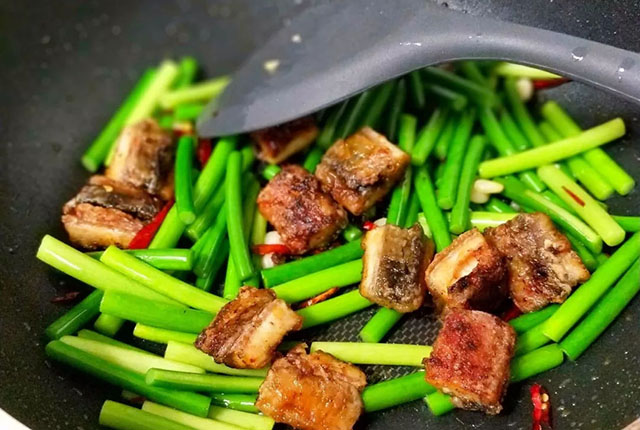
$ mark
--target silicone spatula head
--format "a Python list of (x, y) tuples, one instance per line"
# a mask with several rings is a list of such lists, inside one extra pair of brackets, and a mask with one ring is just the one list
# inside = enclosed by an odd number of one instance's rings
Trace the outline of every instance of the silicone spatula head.
[(232, 82), (221, 97), (211, 103), (199, 118), (197, 128), (200, 135), (210, 137), (250, 131), (282, 123), (316, 111), (349, 97), (377, 84), (422, 67), (459, 59), (496, 59), (531, 65), (591, 84), (640, 103), (640, 54), (566, 35), (496, 20), (459, 13), (425, 0), (350, 0), (314, 6), (305, 10), (251, 55), (233, 76)]

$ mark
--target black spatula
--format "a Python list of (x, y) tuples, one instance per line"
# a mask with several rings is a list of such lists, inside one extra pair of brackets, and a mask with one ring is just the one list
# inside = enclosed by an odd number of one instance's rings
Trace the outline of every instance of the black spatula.
[(226, 135), (249, 131), (281, 123), (321, 109), (382, 82), (421, 67), (458, 59), (496, 59), (536, 66), (601, 88), (640, 104), (640, 54), (575, 37), (506, 22), (466, 15), (424, 0), (347, 0), (308, 8), (255, 52), (233, 77), (232, 82), (221, 98), (208, 107), (198, 121), (198, 132), (203, 136)]

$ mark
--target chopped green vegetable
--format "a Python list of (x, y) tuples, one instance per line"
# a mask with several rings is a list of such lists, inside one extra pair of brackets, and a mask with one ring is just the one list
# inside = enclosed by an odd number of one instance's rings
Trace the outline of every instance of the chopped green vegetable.
[(132, 279), (138, 281), (145, 286), (177, 301), (198, 309), (204, 310), (213, 313), (217, 313), (226, 302), (223, 298), (210, 294), (171, 276), (151, 266), (119, 249), (114, 246), (110, 246), (104, 253), (101, 258), (102, 262)]
[(235, 376), (226, 375), (206, 374), (181, 371), (167, 370), (158, 368), (154, 368), (147, 371), (145, 379), (146, 383), (153, 386), (170, 389), (204, 392), (239, 393), (257, 393), (260, 386), (265, 378), (257, 377)]
[(63, 336), (72, 334), (76, 332), (87, 324), (98, 315), (100, 302), (102, 300), (103, 292), (99, 290), (95, 290), (80, 302), (52, 323), (45, 329), (45, 333), (49, 339), (53, 340), (58, 339)]
[(189, 333), (155, 327), (145, 325), (141, 323), (137, 323), (134, 328), (133, 335), (139, 338), (159, 343), (165, 344), (171, 340), (188, 344), (191, 344), (195, 342), (197, 335), (193, 333)]
[(509, 321), (510, 324), (518, 334), (523, 333), (547, 320), (552, 315), (553, 315), (560, 305), (556, 304), (551, 304), (540, 310), (523, 314)]
[(624, 240), (625, 232), (607, 212), (584, 190), (559, 169), (551, 165), (543, 166), (538, 169), (538, 174), (546, 184), (590, 226), (596, 231), (607, 245), (611, 246), (615, 246), (619, 244)]
[(588, 311), (597, 301), (640, 256), (640, 233), (636, 233), (622, 245), (592, 274), (591, 278), (570, 295), (553, 316), (543, 323), (544, 328), (543, 333), (554, 341), (559, 341)]
[(123, 319), (112, 315), (101, 313), (94, 323), (94, 328), (100, 333), (106, 336), (111, 337), (115, 336), (125, 322)]
[(185, 103), (206, 102), (216, 97), (222, 93), (230, 81), (229, 76), (222, 76), (210, 80), (197, 83), (190, 86), (181, 88), (167, 92), (161, 96), (159, 100), (160, 106), (164, 109), (171, 109), (177, 106)]
[(500, 158), (484, 161), (480, 166), (480, 176), (486, 178), (496, 177), (526, 170), (559, 161), (612, 141), (625, 134), (625, 124), (619, 117), (587, 130), (576, 136), (568, 138), (543, 146)]
[(448, 151), (442, 178), (438, 185), (437, 202), (441, 209), (448, 210), (452, 208), (455, 202), (455, 197), (458, 186), (462, 165), (475, 119), (475, 112), (471, 109), (462, 114), (460, 122), (457, 127), (450, 145)]
[(339, 296), (302, 309), (296, 312), (304, 318), (303, 328), (308, 328), (331, 322), (344, 317), (373, 305), (374, 304), (361, 296), (358, 290), (354, 290)]
[(45, 235), (37, 252), (37, 258), (68, 275), (85, 283), (103, 291), (114, 291), (123, 292), (151, 300), (176, 304), (177, 302), (164, 295), (154, 291), (114, 270), (102, 263), (58, 240), (49, 235)]
[(461, 234), (469, 228), (470, 220), (470, 211), (469, 207), (470, 201), (470, 195), (485, 145), (485, 140), (483, 136), (474, 136), (471, 140), (463, 162), (456, 198), (451, 214), (451, 219), (449, 226), (451, 232), (457, 234)]
[(127, 97), (110, 120), (83, 155), (81, 160), (84, 167), (91, 172), (96, 172), (101, 166), (106, 159), (115, 143), (128, 117), (140, 98), (146, 91), (148, 87), (155, 77), (157, 71), (153, 68), (149, 68), (143, 74)]
[(175, 179), (175, 197), (178, 216), (183, 224), (188, 225), (195, 221), (196, 215), (193, 199), (193, 182), (192, 173), (193, 165), (194, 137), (186, 135), (180, 138), (178, 142), (175, 163), (174, 175)]
[[(227, 167), (227, 159), (236, 146), (237, 141), (237, 137), (229, 137), (221, 138), (216, 145), (209, 160), (198, 177), (193, 189), (193, 197), (196, 214), (199, 214), (213, 194), (218, 185), (223, 181), (225, 172)], [(176, 246), (185, 229), (185, 225), (180, 221), (177, 209), (174, 205), (168, 213), (160, 228), (157, 232), (148, 248), (154, 249), (163, 248), (171, 248)]]
[(435, 388), (425, 381), (425, 375), (424, 371), (419, 371), (404, 376), (377, 383), (366, 387), (362, 394), (362, 398), (366, 412), (372, 412), (385, 409), (422, 398), (431, 393), (435, 392)]
[(169, 340), (165, 352), (165, 358), (170, 360), (192, 365), (206, 370), (210, 372), (229, 375), (257, 377), (265, 377), (267, 373), (267, 369), (238, 369), (229, 367), (222, 364), (216, 363), (212, 357), (197, 349), (192, 345)]
[(398, 126), (399, 118), (405, 106), (407, 95), (407, 85), (405, 79), (399, 79), (392, 98), (387, 117), (388, 119), (386, 131), (386, 137), (393, 142), (396, 140), (396, 135)]
[(634, 297), (640, 289), (640, 260), (636, 260), (622, 278), (617, 283), (595, 306), (584, 319), (559, 345), (571, 360), (576, 360), (598, 337), (614, 320)]
[(123, 347), (94, 340), (72, 336), (63, 336), (60, 341), (75, 348), (131, 371), (142, 375), (146, 374), (149, 369), (161, 369), (187, 372), (204, 373), (203, 369), (190, 365), (178, 362), (174, 362), (147, 352), (143, 352)]
[[(188, 271), (192, 270), (193, 264), (193, 254), (191, 249), (171, 248), (173, 249), (146, 249), (124, 250), (126, 252), (147, 263), (160, 270), (177, 271)], [(95, 252), (89, 252), (88, 255), (99, 260), (104, 251), (97, 251)]]
[(135, 106), (130, 113), (125, 121), (125, 125), (129, 125), (151, 116), (158, 105), (160, 98), (164, 96), (171, 86), (178, 75), (179, 70), (177, 65), (172, 60), (165, 60), (159, 66), (153, 79), (138, 100)]
[(418, 170), (415, 180), (415, 186), (422, 209), (433, 236), (436, 246), (437, 253), (441, 251), (451, 243), (451, 238), (447, 222), (440, 208), (437, 203), (434, 188), (426, 168), (424, 166)]
[(454, 111), (459, 112), (463, 111), (468, 106), (468, 98), (463, 94), (441, 85), (433, 84), (425, 85), (426, 90), (437, 97), (440, 102)]
[(434, 82), (446, 87), (451, 88), (464, 94), (474, 101), (477, 104), (483, 106), (495, 106), (498, 102), (497, 97), (493, 91), (486, 87), (479, 85), (474, 82), (437, 67), (428, 67), (422, 70), (426, 78), (429, 83)]
[(117, 430), (193, 430), (193, 427), (188, 426), (166, 418), (123, 404), (107, 400), (100, 411), (99, 420), (100, 425)]
[(356, 283), (360, 281), (362, 277), (362, 260), (358, 259), (350, 262), (345, 263), (315, 272), (273, 287), (273, 291), (277, 294), (278, 298), (282, 299), (289, 303), (293, 303), (307, 299), (315, 296), (334, 287), (342, 287)]
[(444, 109), (436, 109), (431, 116), (427, 124), (422, 128), (418, 134), (417, 139), (411, 153), (412, 159), (412, 164), (415, 166), (420, 166), (424, 164), (434, 148), (436, 142), (442, 131), (449, 116), (448, 110)]
[(232, 255), (240, 280), (245, 280), (252, 276), (255, 271), (249, 251), (244, 227), (243, 227), (242, 204), (242, 199), (241, 178), (242, 172), (241, 163), (242, 161), (240, 152), (234, 151), (229, 156), (227, 161), (225, 186), (227, 225), (227, 229), (230, 245), (230, 254)]
[(359, 336), (363, 342), (374, 343), (380, 342), (396, 323), (402, 318), (403, 314), (390, 308), (380, 307), (376, 312), (360, 331)]
[(122, 367), (68, 345), (57, 340), (49, 343), (45, 349), (47, 356), (54, 360), (59, 361), (107, 382), (136, 393), (149, 399), (202, 417), (207, 415), (210, 402), (208, 397), (196, 393), (168, 390), (149, 386), (144, 382), (144, 377)]
[(423, 367), (423, 359), (429, 357), (433, 347), (426, 345), (392, 344), (388, 343), (336, 342), (312, 342), (310, 349), (311, 353), (319, 350), (328, 353), (341, 360), (355, 364), (387, 365)]
[(187, 309), (169, 304), (156, 302), (121, 293), (111, 292), (107, 292), (104, 297), (100, 306), (101, 311), (114, 316), (138, 323), (149, 325), (154, 327), (190, 333), (198, 333), (210, 323), (213, 318), (213, 314), (204, 311), (192, 309)]
[(358, 259), (363, 255), (360, 239), (318, 254), (307, 257), (260, 271), (265, 287), (272, 287), (276, 285), (280, 285), (293, 280), (298, 279), (310, 274)]

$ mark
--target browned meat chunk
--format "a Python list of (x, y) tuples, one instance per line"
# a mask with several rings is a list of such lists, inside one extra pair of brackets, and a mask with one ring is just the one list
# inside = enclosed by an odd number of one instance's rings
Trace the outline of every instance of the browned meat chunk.
[(477, 229), (472, 229), (459, 236), (444, 250), (436, 255), (426, 271), (425, 275), (427, 286), (434, 300), (438, 312), (445, 312), (452, 308), (471, 309), (490, 311), (497, 309), (507, 296), (507, 291), (505, 281), (505, 263), (504, 258), (483, 236)]
[(590, 274), (577, 254), (573, 251), (567, 238), (557, 230), (548, 216), (541, 213), (521, 214), (504, 224), (486, 231), (485, 236), (506, 258), (508, 270), (508, 285), (512, 299), (518, 308), (525, 313), (543, 308), (550, 303), (562, 303), (571, 292), (573, 287), (589, 278)]
[(89, 249), (97, 249), (104, 248), (110, 245), (115, 245), (121, 248), (127, 248), (131, 240), (144, 225), (142, 221), (129, 214), (117, 209), (100, 207), (87, 203), (81, 203), (76, 205), (69, 206), (65, 205), (62, 217), (62, 221), (71, 241), (78, 246)]
[(422, 306), (426, 291), (426, 285), (424, 281), (424, 271), (433, 256), (433, 243), (424, 237), (421, 227), (416, 225), (409, 229), (405, 229), (392, 225), (387, 224), (373, 229), (367, 232), (362, 242), (362, 246), (364, 250), (363, 263), (363, 277), (359, 287), (361, 295), (375, 303), (404, 313), (414, 311)]
[(311, 249), (321, 247), (334, 239), (338, 232), (347, 225), (347, 213), (328, 194), (323, 191), (320, 184), (316, 178), (302, 167), (295, 165), (290, 165), (284, 167), (265, 187), (260, 193), (257, 200), (259, 211), (276, 229), (287, 247), (295, 254), (301, 254)]
[(338, 360), (328, 354), (318, 351), (311, 354), (306, 354), (304, 345), (298, 345), (285, 356), (274, 361), (260, 390), (256, 405), (261, 412), (278, 422), (288, 424), (295, 428), (305, 430), (350, 430), (358, 419), (363, 409), (361, 393), (366, 384), (366, 378), (363, 372), (355, 366)]
[(276, 298), (276, 294), (270, 289), (258, 289), (251, 287), (242, 287), (237, 298), (226, 304), (216, 316), (212, 323), (199, 335), (195, 343), (197, 348), (212, 356), (216, 362), (237, 368), (261, 368), (267, 365), (273, 360), (277, 347), (288, 332), (301, 328), (302, 320), (283, 300)]
[(256, 131), (250, 135), (260, 148), (258, 155), (260, 159), (270, 163), (277, 164), (283, 161), (292, 155), (304, 149), (310, 145), (318, 135), (318, 129), (312, 117), (305, 117), (284, 124)]
[(316, 175), (336, 200), (354, 215), (360, 215), (380, 200), (403, 175), (405, 170), (409, 163), (410, 157), (396, 146), (389, 142), (386, 138), (369, 127), (366, 127), (344, 140), (338, 140), (326, 152), (316, 170)]
[(89, 183), (82, 188), (78, 194), (63, 207), (62, 221), (73, 243), (85, 248), (93, 249), (106, 247), (112, 244), (121, 247), (126, 248), (133, 237), (146, 223), (154, 217), (161, 208), (162, 202), (144, 191), (127, 184), (115, 181), (103, 176), (96, 175), (90, 178)]
[(426, 368), (426, 380), (444, 392), (452, 395), (454, 404), (463, 409), (483, 411), (488, 414), (497, 414), (502, 410), (501, 401), (506, 389), (510, 374), (510, 361), (513, 355), (516, 338), (515, 332), (511, 326), (495, 316), (479, 311), (453, 310), (446, 317), (436, 340), (430, 357), (424, 360)]
[(116, 181), (100, 175), (94, 175), (89, 180), (88, 184), (84, 186), (76, 196), (67, 204), (72, 204), (87, 203), (107, 208), (114, 208), (130, 214), (141, 220), (146, 221), (151, 220), (162, 208), (163, 204), (159, 199), (152, 196), (140, 189), (124, 183)]
[[(104, 173), (109, 178), (143, 188), (151, 194), (158, 194), (165, 185), (172, 167), (174, 152), (172, 137), (152, 119), (146, 119), (126, 127), (121, 133), (117, 141), (116, 151), (112, 161)], [(163, 195), (165, 199), (170, 196)]]

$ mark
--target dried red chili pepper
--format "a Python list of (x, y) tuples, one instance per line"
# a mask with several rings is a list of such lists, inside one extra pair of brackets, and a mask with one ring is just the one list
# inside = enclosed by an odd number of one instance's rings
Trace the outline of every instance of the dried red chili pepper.
[(205, 168), (204, 167), (210, 158), (212, 151), (211, 139), (199, 139), (198, 143), (197, 152), (197, 157), (200, 164), (201, 168)]
[(553, 88), (561, 85), (565, 83), (570, 82), (570, 79), (564, 78), (555, 78), (557, 79), (537, 80), (533, 80), (532, 82), (535, 90), (539, 90)]
[(512, 304), (510, 308), (505, 311), (502, 315), (502, 319), (507, 322), (521, 315), (522, 315), (522, 313), (520, 309), (514, 304)]
[(318, 295), (300, 303), (296, 307), (296, 309), (302, 309), (316, 304), (326, 300), (333, 296), (339, 289), (338, 287), (334, 287)]
[(575, 201), (581, 206), (583, 207), (585, 206), (585, 202), (578, 196), (570, 190), (564, 186), (562, 186), (563, 191), (564, 191)]
[(157, 231), (166, 217), (167, 214), (175, 202), (170, 199), (165, 205), (159, 213), (146, 225), (137, 233), (131, 241), (128, 247), (130, 249), (147, 249)]
[(291, 254), (290, 249), (285, 245), (281, 244), (260, 244), (252, 246), (253, 253), (259, 255), (264, 255), (272, 253), (277, 254), (286, 255)]
[(551, 430), (550, 413), (550, 406), (551, 408), (550, 399), (548, 393), (540, 384), (534, 384), (530, 390), (531, 398), (533, 406), (533, 423), (532, 430)]
[(370, 221), (365, 221), (363, 224), (363, 228), (365, 231), (369, 231), (374, 229), (376, 228), (376, 224)]
[(73, 291), (60, 295), (56, 296), (49, 301), (52, 303), (56, 303), (54, 304), (63, 303), (67, 303), (72, 302), (76, 300), (80, 293), (79, 291)]

